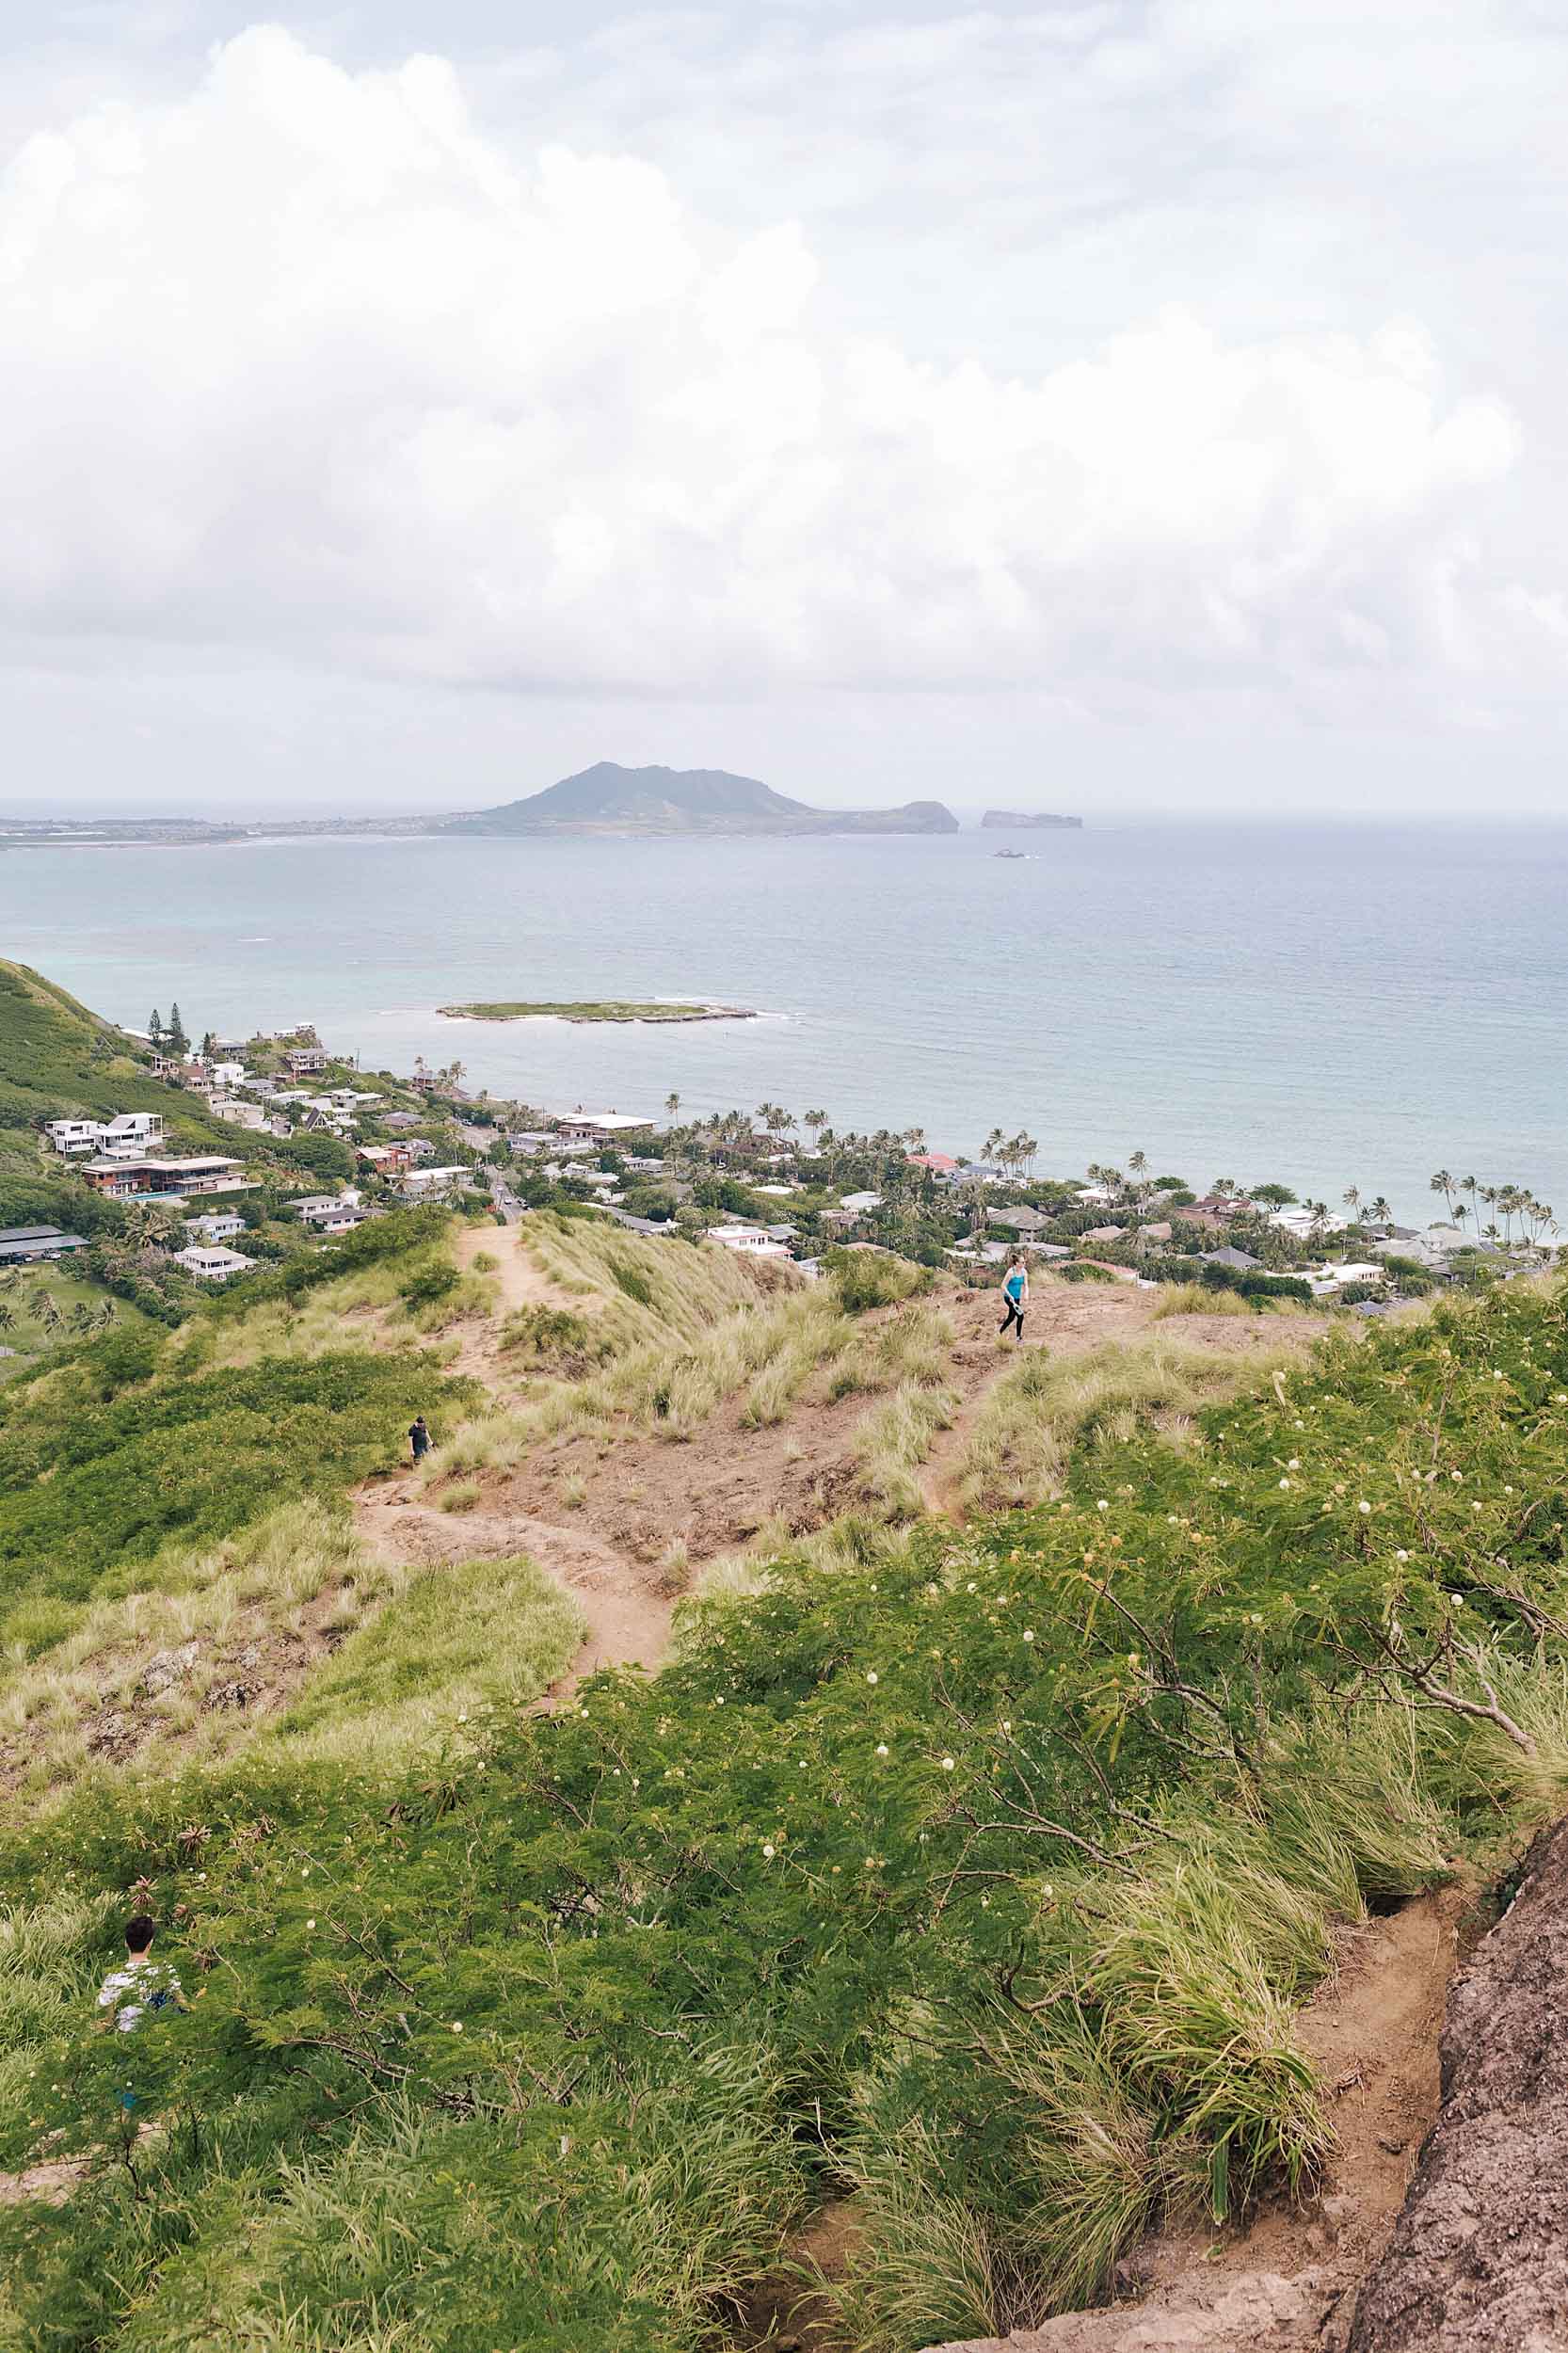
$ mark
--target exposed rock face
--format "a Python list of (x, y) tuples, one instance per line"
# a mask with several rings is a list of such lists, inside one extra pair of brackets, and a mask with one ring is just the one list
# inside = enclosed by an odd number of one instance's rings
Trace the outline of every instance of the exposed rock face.
[(1143, 2309), (1119, 2307), (1066, 2314), (1002, 2340), (970, 2341), (934, 2349), (934, 2353), (1304, 2353), (1320, 2343), (1324, 2299), (1316, 2272), (1290, 2279), (1266, 2272), (1214, 2281), (1212, 2288), (1181, 2302)]
[(1350, 2353), (1565, 2353), (1568, 2348), (1568, 1828), (1565, 1821), (1536, 1843), (1519, 1896), (1453, 1987), (1442, 2040), (1443, 2104), (1386, 2251), (1363, 2286), (1350, 2339)]

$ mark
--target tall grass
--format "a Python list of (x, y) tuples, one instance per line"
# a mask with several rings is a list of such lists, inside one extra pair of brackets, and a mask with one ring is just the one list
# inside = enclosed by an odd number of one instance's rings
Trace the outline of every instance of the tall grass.
[(1248, 1320), (1259, 1312), (1257, 1306), (1235, 1291), (1196, 1282), (1188, 1282), (1162, 1288), (1160, 1298), (1151, 1313), (1151, 1321), (1194, 1315)]
[(892, 1519), (914, 1519), (923, 1510), (924, 1498), (918, 1472), (930, 1453), (936, 1433), (952, 1425), (957, 1403), (953, 1391), (905, 1381), (887, 1400), (865, 1416), (856, 1433), (855, 1447), (862, 1485)]
[(1265, 1385), (1276, 1368), (1292, 1360), (1288, 1350), (1227, 1356), (1163, 1333), (1149, 1333), (1080, 1355), (1055, 1357), (1044, 1350), (1025, 1352), (989, 1392), (965, 1446), (957, 1484), (958, 1498), (968, 1509), (1009, 1507), (1034, 1502), (1057, 1494), (1071, 1451), (1112, 1448), (1154, 1426), (1176, 1444), (1190, 1436), (1192, 1417), (1202, 1409)]

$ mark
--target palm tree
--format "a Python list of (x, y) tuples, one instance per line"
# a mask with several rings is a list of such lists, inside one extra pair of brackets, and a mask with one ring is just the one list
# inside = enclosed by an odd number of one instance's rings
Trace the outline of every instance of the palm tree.
[(1353, 1184), (1347, 1188), (1342, 1196), (1344, 1205), (1351, 1209), (1353, 1218), (1359, 1209), (1361, 1203), (1361, 1194), (1358, 1188)]
[(988, 1163), (996, 1160), (1000, 1152), (1005, 1141), (1002, 1131), (1000, 1127), (994, 1126), (985, 1138), (982, 1152), (982, 1160)]
[(1128, 1166), (1129, 1175), (1133, 1179), (1140, 1208), (1147, 1191), (1145, 1180), (1148, 1168), (1147, 1156), (1141, 1148), (1129, 1155)]
[(672, 1090), (665, 1097), (664, 1106), (665, 1112), (672, 1123), (677, 1117), (680, 1111), (681, 1098), (679, 1092)]
[(1475, 1175), (1468, 1175), (1462, 1181), (1461, 1190), (1469, 1196), (1469, 1211), (1473, 1230), (1479, 1230), (1480, 1223), (1479, 1201), (1482, 1191)]
[(820, 1148), (822, 1132), (828, 1128), (827, 1114), (822, 1109), (807, 1110), (803, 1116), (804, 1125), (811, 1130)]
[(910, 1128), (904, 1131), (903, 1140), (912, 1154), (923, 1154), (926, 1149), (926, 1136), (924, 1128), (917, 1125)]
[(1433, 1174), (1430, 1180), (1430, 1190), (1434, 1193), (1439, 1193), (1443, 1196), (1450, 1222), (1454, 1219), (1454, 1179), (1447, 1169), (1443, 1168)]
[(1392, 1209), (1386, 1198), (1380, 1193), (1372, 1202), (1369, 1214), (1374, 1221), (1385, 1224), (1392, 1222)]

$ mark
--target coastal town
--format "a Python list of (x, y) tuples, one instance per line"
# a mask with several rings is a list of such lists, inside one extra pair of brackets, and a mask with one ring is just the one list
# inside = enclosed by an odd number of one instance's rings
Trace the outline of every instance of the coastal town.
[(612, 1222), (640, 1235), (739, 1254), (810, 1284), (852, 1252), (888, 1255), (985, 1287), (1020, 1257), (1038, 1281), (1195, 1287), (1258, 1305), (1284, 1299), (1375, 1319), (1446, 1285), (1480, 1287), (1549, 1265), (1562, 1246), (1551, 1209), (1523, 1186), (1433, 1174), (1433, 1218), (1420, 1225), (1399, 1222), (1384, 1195), (1350, 1184), (1337, 1203), (1302, 1198), (1280, 1178), (1191, 1182), (1133, 1151), (1125, 1163), (1042, 1176), (1037, 1140), (995, 1128), (971, 1155), (933, 1147), (923, 1130), (838, 1130), (821, 1110), (796, 1116), (780, 1105), (688, 1118), (673, 1092), (660, 1112), (580, 1105), (553, 1112), (469, 1090), (463, 1064), (365, 1073), (304, 1022), (284, 1033), (189, 1041), (177, 1010), (124, 1039), (126, 1073), (157, 1081), (166, 1109), (107, 1103), (98, 1116), (66, 1099), (38, 1124), (38, 1160), (51, 1213), (0, 1228), (0, 1287), (29, 1268), (71, 1262), (141, 1312), (168, 1318), (194, 1290), (236, 1285), (398, 1209), (429, 1203), (509, 1225), (544, 1209)]

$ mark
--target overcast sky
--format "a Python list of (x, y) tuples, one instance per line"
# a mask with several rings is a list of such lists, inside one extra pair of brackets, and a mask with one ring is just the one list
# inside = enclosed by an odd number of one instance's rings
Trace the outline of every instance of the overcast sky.
[(1102, 0), (966, 10), (927, 0), (738, 0), (659, 10), (590, 0), (376, 0), (255, 17), (226, 0), (0, 0), (0, 694), (11, 805), (468, 807), (530, 791), (598, 758), (737, 767), (824, 803), (937, 795), (1084, 810), (1568, 815), (1562, 707), (1568, 674), (1568, 294), (1560, 256), (1568, 165), (1568, 14), (1558, 0)]

